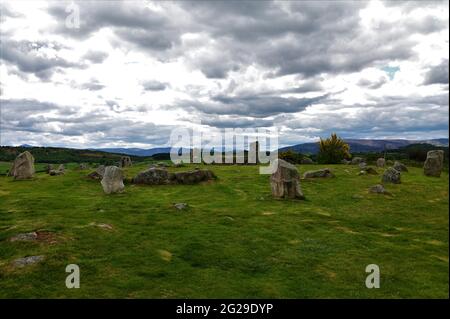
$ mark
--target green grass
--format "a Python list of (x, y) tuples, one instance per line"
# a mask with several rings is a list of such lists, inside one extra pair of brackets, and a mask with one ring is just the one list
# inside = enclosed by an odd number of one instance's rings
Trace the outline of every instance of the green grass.
[[(89, 171), (70, 170), (63, 176), (50, 176), (39, 172), (33, 181), (13, 181), (5, 176), (0, 177), (0, 298), (105, 298), (354, 298), (449, 298), (448, 233), (448, 173), (438, 178), (424, 177), (420, 168), (411, 168), (409, 173), (402, 173), (402, 184), (386, 186), (392, 197), (368, 193), (366, 188), (380, 182), (380, 176), (356, 176), (358, 170), (355, 166), (327, 165), (337, 174), (335, 179), (301, 181), (306, 201), (275, 200), (271, 197), (268, 176), (258, 174), (258, 166), (210, 166), (219, 180), (198, 185), (138, 186), (127, 184), (124, 194), (105, 195), (99, 182), (84, 178)], [(7, 241), (12, 235), (35, 230), (53, 231), (59, 239), (56, 244), (33, 242), (24, 243)], [(81, 289), (65, 288), (65, 266), (71, 263), (79, 264), (81, 272)], [(365, 266), (376, 263), (381, 269), (381, 289), (365, 288)], [(15, 258), (38, 254), (47, 256), (42, 263), (21, 269), (10, 267)], [(185, 211), (178, 211), (171, 206), (177, 202), (187, 202), (190, 207)], [(126, 170), (127, 177), (131, 177), (146, 166), (142, 164)], [(110, 230), (88, 225), (93, 222), (111, 224), (115, 229)], [(301, 172), (326, 166), (320, 165), (298, 166)]]

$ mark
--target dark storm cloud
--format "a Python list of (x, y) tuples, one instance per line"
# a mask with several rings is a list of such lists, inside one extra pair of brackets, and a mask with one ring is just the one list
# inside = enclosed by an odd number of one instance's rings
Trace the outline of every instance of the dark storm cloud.
[(83, 67), (82, 64), (71, 62), (64, 59), (53, 54), (48, 54), (47, 51), (56, 52), (60, 50), (63, 46), (58, 44), (53, 43), (22, 41), (17, 41), (6, 38), (2, 40), (1, 51), (0, 58), (5, 61), (17, 67), (19, 71), (33, 74), (43, 80), (48, 80), (52, 75), (56, 71), (60, 68)]
[(150, 9), (146, 7), (144, 2), (110, 1), (77, 1), (76, 3), (80, 9), (80, 24), (79, 28), (67, 28), (65, 22), (68, 15), (66, 12), (67, 3), (51, 3), (48, 11), (54, 18), (57, 23), (56, 32), (71, 36), (77, 38), (84, 39), (103, 28), (111, 28), (120, 39), (141, 48), (150, 50), (161, 51), (171, 48), (173, 44), (179, 40), (179, 33), (175, 23), (170, 23), (169, 19), (158, 12)]
[(290, 97), (286, 98), (277, 96), (245, 96), (231, 97), (223, 95), (212, 96), (212, 97), (210, 102), (189, 101), (182, 101), (179, 106), (196, 110), (206, 114), (223, 115), (238, 115), (258, 118), (262, 118), (283, 113), (288, 113), (301, 112), (307, 107), (325, 100), (330, 95), (327, 94), (312, 98), (300, 98)]
[[(182, 57), (195, 68), (199, 69), (209, 78), (225, 79), (230, 71), (236, 71), (254, 64), (271, 71), (274, 76), (293, 74), (300, 74), (309, 77), (325, 73), (342, 73), (355, 72), (367, 67), (393, 60), (401, 60), (413, 57), (415, 53), (412, 49), (416, 42), (409, 39), (410, 32), (429, 33), (446, 28), (446, 22), (431, 16), (426, 16), (417, 21), (394, 22), (380, 24), (375, 32), (368, 32), (361, 24), (360, 10), (367, 6), (369, 2), (322, 1), (318, 2), (290, 1), (283, 2), (263, 1), (203, 1), (157, 2), (164, 10), (154, 10), (147, 7), (142, 3), (115, 1), (79, 1), (81, 25), (79, 29), (67, 29), (64, 24), (67, 14), (65, 10), (66, 3), (52, 3), (48, 11), (58, 22), (58, 31), (72, 36), (84, 38), (105, 27), (111, 28), (120, 41), (115, 41), (116, 45), (126, 48), (127, 43), (146, 51), (153, 55), (161, 51), (163, 59)], [(180, 38), (184, 33), (200, 33), (208, 36), (209, 40), (204, 41), (202, 55), (192, 54), (188, 48), (184, 48)], [(179, 19), (170, 15), (172, 6), (182, 10), (183, 16)], [(396, 6), (403, 7), (400, 1)]]
[(449, 82), (449, 61), (447, 60), (443, 60), (440, 64), (431, 68), (425, 76), (425, 80), (424, 83), (425, 85), (436, 84), (448, 84)]
[(440, 95), (425, 97), (396, 97), (374, 98), (373, 103), (364, 105), (358, 104), (351, 107), (355, 109), (353, 112), (337, 112), (332, 109), (327, 112), (321, 112), (320, 117), (304, 115), (301, 119), (287, 119), (283, 124), (292, 129), (300, 129), (304, 128), (313, 129), (324, 135), (334, 132), (338, 132), (344, 136), (366, 135), (367, 136), (398, 135), (407, 132), (418, 132), (443, 131), (448, 130), (448, 118), (449, 114), (448, 103), (448, 94), (438, 94)]
[[(268, 119), (250, 118), (239, 116), (213, 116), (204, 114), (200, 116), (201, 124), (207, 125), (212, 127), (221, 128), (241, 128), (270, 127), (274, 125), (274, 121)], [(182, 120), (192, 121), (192, 119), (187, 118)]]
[(7, 100), (0, 100), (2, 110), (1, 114), (1, 118), (2, 135), (8, 136), (14, 133), (20, 132), (42, 134), (51, 134), (57, 141), (59, 136), (69, 137), (94, 135), (90, 141), (93, 145), (106, 144), (114, 142), (133, 143), (143, 143), (161, 145), (168, 142), (168, 138), (173, 127), (113, 117), (99, 110), (92, 111), (88, 114), (79, 114), (77, 108), (59, 105), (52, 103), (42, 102), (34, 100)]

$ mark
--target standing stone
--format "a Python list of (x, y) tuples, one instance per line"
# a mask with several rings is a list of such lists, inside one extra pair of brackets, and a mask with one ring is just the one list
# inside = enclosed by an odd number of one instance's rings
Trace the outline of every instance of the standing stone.
[(432, 150), (427, 153), (427, 157), (425, 161), (423, 166), (425, 175), (428, 176), (440, 177), (443, 167), (444, 155), (444, 151), (440, 150)]
[(270, 182), (273, 196), (279, 198), (305, 199), (301, 190), (300, 183), (300, 177), (297, 168), (293, 165), (281, 159), (277, 159), (276, 162), (277, 170), (271, 175)]
[(376, 164), (377, 167), (383, 168), (385, 166), (386, 162), (384, 158), (378, 158)]
[(124, 189), (124, 185), (123, 181), (124, 177), (123, 173), (121, 169), (115, 166), (106, 166), (105, 171), (102, 179), (101, 182), (103, 189), (106, 194), (117, 193), (121, 193)]
[(408, 170), (406, 166), (407, 165), (405, 165), (398, 161), (395, 161), (393, 168), (394, 167), (397, 171), (404, 172), (408, 172)]
[(64, 164), (60, 164), (58, 168), (58, 171), (63, 172), (65, 171), (65, 167)]
[(34, 173), (35, 173), (34, 162), (35, 159), (29, 151), (25, 151), (17, 156), (10, 169), (7, 176), (13, 176), (17, 180), (28, 179), (32, 178)]
[(382, 183), (392, 183), (397, 184), (401, 183), (401, 173), (392, 167), (390, 167), (384, 171), (382, 178)]
[(132, 166), (132, 162), (130, 157), (128, 156), (122, 156), (120, 160), (120, 167), (128, 167)]

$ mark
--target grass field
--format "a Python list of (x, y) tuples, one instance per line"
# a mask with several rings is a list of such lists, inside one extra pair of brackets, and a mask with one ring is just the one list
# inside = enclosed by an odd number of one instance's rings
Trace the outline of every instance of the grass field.
[[(271, 197), (268, 176), (258, 174), (258, 166), (208, 166), (218, 175), (218, 180), (198, 185), (138, 186), (127, 184), (124, 194), (105, 195), (99, 182), (84, 178), (89, 171), (70, 170), (63, 176), (50, 176), (39, 172), (32, 181), (13, 181), (5, 176), (0, 176), (0, 297), (7, 298), (219, 298), (449, 298), (448, 229), (448, 173), (438, 178), (424, 177), (420, 168), (411, 168), (409, 173), (402, 173), (402, 185), (386, 185), (393, 196), (369, 194), (366, 189), (380, 181), (380, 176), (357, 176), (357, 166), (328, 165), (336, 174), (336, 178), (302, 181), (302, 188), (306, 197), (305, 201), (275, 200)], [(7, 239), (17, 234), (37, 230), (51, 232), (55, 242), (11, 242)], [(65, 285), (65, 266), (72, 263), (79, 265), (81, 273), (81, 289), (67, 289)], [(365, 288), (365, 266), (376, 263), (381, 269), (381, 289)], [(14, 268), (11, 264), (14, 259), (32, 255), (45, 255), (45, 261), (23, 268)], [(131, 177), (147, 165), (143, 164), (125, 170), (127, 177)], [(172, 203), (187, 202), (190, 208), (182, 211), (175, 209)], [(300, 172), (325, 167), (320, 165), (298, 166)], [(92, 223), (105, 223), (113, 226), (112, 230), (101, 228)], [(8, 168), (3, 162), (0, 172)], [(185, 167), (169, 170), (184, 170), (190, 167)]]

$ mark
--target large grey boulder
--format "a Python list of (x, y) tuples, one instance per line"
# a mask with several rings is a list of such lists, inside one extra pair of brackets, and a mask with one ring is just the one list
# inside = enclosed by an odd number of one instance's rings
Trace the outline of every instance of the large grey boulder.
[(428, 176), (440, 177), (443, 168), (444, 156), (444, 152), (441, 150), (432, 150), (427, 153), (427, 157), (425, 161), (423, 166), (425, 175)]
[(293, 165), (281, 159), (277, 159), (276, 164), (277, 170), (270, 176), (270, 183), (273, 196), (277, 198), (305, 199), (305, 198), (301, 190), (300, 183), (300, 177), (297, 168)]
[(372, 186), (369, 188), (369, 192), (374, 193), (388, 195), (392, 195), (387, 191), (386, 191), (383, 185), (379, 184)]
[(115, 166), (107, 166), (104, 173), (103, 177), (101, 181), (101, 184), (105, 193), (108, 194), (115, 193), (119, 193), (123, 192), (124, 188), (123, 178), (124, 179), (123, 171), (119, 168)]
[(122, 156), (120, 160), (120, 167), (128, 167), (132, 166), (132, 162), (130, 157), (128, 156)]
[(312, 164), (315, 162), (311, 161), (313, 160), (307, 157), (304, 157), (301, 161), (300, 163), (303, 164)]
[(52, 176), (63, 175), (65, 174), (65, 168), (63, 164), (60, 164), (57, 170), (52, 169), (47, 173)]
[(395, 169), (398, 171), (403, 172), (408, 172), (408, 170), (406, 166), (407, 165), (405, 165), (398, 161), (395, 161), (393, 167)]
[(34, 163), (35, 160), (31, 153), (26, 151), (17, 156), (12, 165), (8, 173), (8, 176), (13, 176), (15, 180), (19, 180), (28, 179), (32, 178), (35, 172)]
[(214, 179), (217, 177), (215, 175), (212, 171), (204, 169), (197, 169), (199, 170), (187, 171), (177, 172), (170, 174), (169, 178), (171, 182), (171, 183), (180, 184), (194, 184)]
[(167, 170), (165, 169), (157, 168), (153, 167), (148, 169), (137, 174), (132, 180), (133, 183), (138, 184), (158, 185), (167, 184), (169, 183), (169, 174)]
[(390, 168), (386, 169), (382, 176), (382, 183), (392, 183), (397, 184), (401, 183), (401, 173), (402, 172), (398, 171), (392, 167), (388, 167)]
[(376, 166), (382, 168), (385, 166), (386, 162), (387, 161), (383, 158), (378, 158), (376, 162)]
[(331, 171), (330, 169), (326, 168), (322, 169), (310, 171), (306, 171), (303, 175), (303, 178), (327, 178), (334, 177), (334, 175)]

